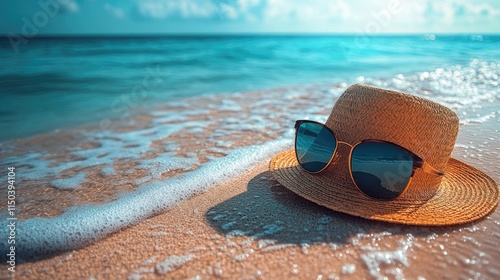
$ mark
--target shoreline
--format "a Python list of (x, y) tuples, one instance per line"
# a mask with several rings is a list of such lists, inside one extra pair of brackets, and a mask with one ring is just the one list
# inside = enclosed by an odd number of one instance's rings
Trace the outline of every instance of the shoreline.
[[(469, 278), (500, 278), (500, 267), (495, 261), (500, 259), (496, 240), (500, 236), (500, 212), (497, 207), (488, 217), (461, 227), (421, 228), (368, 221), (325, 209), (299, 197), (279, 185), (267, 172), (267, 158), (293, 139), (293, 121), (304, 118), (325, 122), (336, 99), (344, 90), (340, 83), (335, 87), (278, 88), (270, 91), (250, 92), (233, 96), (216, 95), (201, 100), (194, 98), (173, 104), (160, 105), (155, 110), (131, 116), (106, 131), (98, 127), (79, 127), (2, 143), (1, 165), (16, 166), (20, 222), (33, 217), (53, 218), (37, 221), (58, 221), (60, 226), (44, 227), (45, 233), (37, 237), (39, 247), (48, 233), (51, 238), (45, 239), (52, 246), (59, 246), (58, 255), (31, 262), (18, 264), (15, 279), (52, 279), (55, 275), (69, 278), (104, 278), (157, 279), (168, 278), (378, 278), (379, 276), (416, 278), (419, 276), (430, 278), (453, 269), (453, 278), (468, 275)], [(367, 79), (366, 82), (412, 92), (449, 106), (460, 116), (460, 131), (452, 157), (476, 167), (490, 176), (498, 183), (500, 178), (496, 163), (500, 156), (500, 137), (499, 102), (494, 91), (491, 94), (476, 94), (467, 100), (468, 90), (453, 95), (453, 89), (432, 84), (443, 77), (420, 84), (417, 82), (424, 76), (395, 77), (391, 80)], [(112, 219), (100, 219), (110, 211), (99, 211), (111, 206), (122, 204), (118, 213), (133, 220), (118, 221), (114, 215)], [(66, 218), (83, 211), (99, 213), (99, 218), (73, 219), (70, 224), (59, 218), (61, 214)], [(469, 67), (465, 75), (466, 81), (456, 87), (463, 87), (475, 82), (474, 67)], [(60, 233), (64, 229), (81, 222), (82, 227), (68, 231), (76, 234), (72, 237)], [(123, 198), (153, 194), (151, 203), (144, 196), (133, 203)], [(9, 277), (5, 265), (0, 265), (0, 278)], [(179, 192), (181, 199), (167, 199), (167, 193)], [(21, 230), (18, 234), (20, 241), (29, 239)], [(90, 245), (79, 243), (83, 234)], [(7, 208), (1, 208), (0, 216), (5, 217)], [(283, 141), (285, 144), (271, 147), (273, 143)], [(445, 76), (454, 72), (452, 68), (446, 70)], [(29, 227), (29, 232), (34, 233), (37, 227)], [(88, 239), (95, 231), (97, 238)], [(60, 253), (71, 248), (81, 249)], [(427, 73), (429, 77), (440, 73)], [(0, 195), (7, 200), (6, 192)]]
[[(328, 279), (345, 278), (376, 278), (383, 275), (388, 276), (412, 278), (422, 277), (426, 278), (463, 276), (472, 271), (485, 278), (496, 278), (500, 271), (495, 261), (500, 255), (496, 249), (495, 237), (488, 239), (488, 228), (495, 229), (498, 235), (498, 208), (485, 219), (464, 225), (448, 227), (421, 227), (398, 225), (367, 220), (332, 211), (301, 198), (278, 184), (267, 170), (267, 164), (263, 163), (245, 174), (194, 197), (171, 210), (115, 233), (102, 240), (76, 251), (67, 252), (51, 258), (17, 266), (16, 279), (53, 279), (54, 274), (67, 279), (83, 278), (156, 279), (202, 279), (213, 278), (232, 279), (236, 278), (253, 279), (293, 279), (316, 278)], [(451, 265), (454, 271), (442, 270)]]
[[(228, 97), (223, 95), (219, 95), (201, 100), (189, 99), (185, 102), (158, 106), (157, 110), (137, 114), (104, 131), (97, 126), (87, 126), (44, 134), (19, 140), (2, 143), (3, 152), (0, 160), (1, 164), (17, 166), (22, 175), (18, 177), (18, 185), (23, 199), (19, 216), (21, 220), (36, 217), (48, 218), (58, 216), (71, 207), (90, 203), (94, 204), (107, 203), (128, 193), (149, 182), (171, 179), (193, 171), (210, 162), (220, 160), (234, 150), (261, 144), (280, 138), (290, 130), (292, 120), (287, 112), (275, 113), (273, 103), (261, 99), (263, 94), (270, 98), (282, 98), (287, 95), (298, 99), (288, 104), (312, 103), (320, 97), (305, 99), (314, 89), (296, 92), (291, 88)], [(307, 110), (314, 115), (326, 115), (327, 111), (324, 106)], [(55, 201), (51, 203), (36, 203), (40, 197)], [(5, 215), (6, 207), (1, 207), (0, 215)], [(332, 103), (336, 100), (336, 96), (331, 96)]]
[[(389, 76), (379, 76), (374, 78), (371, 76), (364, 76), (336, 78), (323, 78), (322, 80), (309, 83), (281, 85), (255, 90), (247, 90), (223, 91), (212, 93), (206, 93), (191, 95), (184, 97), (174, 95), (168, 99), (163, 99), (156, 97), (147, 96), (139, 98), (131, 92), (127, 92), (117, 95), (115, 99), (109, 101), (108, 111), (114, 112), (112, 113), (101, 115), (97, 118), (93, 117), (85, 121), (79, 121), (62, 124), (60, 127), (39, 132), (35, 134), (21, 134), (24, 135), (17, 138), (0, 139), (0, 146), (19, 141), (28, 141), (33, 138), (45, 137), (60, 133), (67, 134), (77, 135), (83, 131), (88, 133), (93, 132), (111, 131), (124, 126), (129, 122), (131, 118), (146, 118), (142, 121), (147, 121), (147, 116), (150, 111), (161, 111), (185, 104), (195, 104), (199, 103), (208, 104), (227, 98), (232, 100), (237, 99), (245, 99), (247, 95), (261, 95), (272, 94), (278, 92), (285, 92), (304, 91), (312, 92), (317, 91), (345, 89), (349, 84), (366, 82), (376, 86), (387, 87), (388, 84), (392, 84), (392, 90), (399, 90), (400, 81), (396, 83), (390, 81), (394, 79), (399, 79), (400, 76), (412, 78), (413, 82), (419, 81), (414, 79), (420, 75), (432, 73), (442, 73), (442, 70), (449, 71), (470, 67), (475, 63), (495, 64), (495, 61), (476, 59), (471, 58), (466, 62), (446, 65), (442, 67), (427, 69), (425, 68), (417, 70), (398, 71), (399, 75)], [(408, 93), (420, 95), (424, 97), (429, 94), (429, 90), (425, 88), (419, 90), (418, 85), (411, 91), (405, 91)], [(116, 105), (121, 103), (121, 107)]]
[[(261, 162), (250, 170), (189, 199), (172, 209), (149, 218), (112, 234), (103, 239), (78, 250), (69, 251), (49, 258), (16, 265), (15, 279), (53, 279), (54, 275), (69, 279), (81, 278), (158, 279), (170, 278), (177, 279), (237, 278), (252, 279), (302, 279), (306, 278), (337, 279), (379, 278), (383, 276), (415, 279), (421, 277), (428, 279), (443, 277), (459, 278), (464, 276), (491, 279), (500, 277), (500, 267), (496, 261), (500, 258), (496, 242), (500, 233), (500, 212), (497, 208), (485, 218), (469, 224), (443, 227), (415, 227), (367, 220), (332, 211), (301, 198), (277, 183), (268, 171), (268, 162)], [(462, 126), (453, 156), (481, 169), (498, 182), (500, 178), (495, 162), (499, 147), (492, 139), (499, 120), (492, 119), (481, 125)], [(6, 277), (6, 265), (1, 265), (2, 277)], [(482, 149), (483, 156), (477, 156)]]

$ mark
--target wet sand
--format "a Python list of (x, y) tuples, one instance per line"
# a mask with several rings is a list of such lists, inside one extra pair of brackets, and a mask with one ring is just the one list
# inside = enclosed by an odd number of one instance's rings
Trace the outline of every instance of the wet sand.
[[(421, 227), (397, 225), (361, 219), (329, 210), (299, 197), (277, 183), (267, 169), (267, 163), (263, 162), (239, 177), (192, 198), (171, 210), (153, 217), (79, 250), (16, 266), (15, 279), (207, 279), (211, 278), (230, 279), (359, 279), (364, 278), (381, 279), (386, 276), (390, 279), (498, 279), (500, 275), (498, 243), (500, 239), (500, 212), (497, 207), (487, 218), (465, 225), (445, 227)], [(494, 119), (478, 127), (462, 126), (454, 156), (483, 170), (498, 182), (500, 177), (496, 163), (500, 149), (497, 140), (498, 120)], [(8, 278), (2, 265), (2, 278)]]
[[(8, 272), (5, 263), (0, 265), (0, 279), (323, 279), (470, 279), (500, 279), (500, 273), (500, 212), (497, 208), (487, 217), (469, 224), (444, 227), (421, 227), (392, 224), (367, 220), (332, 211), (301, 198), (277, 183), (268, 171), (268, 160), (263, 160), (239, 170), (238, 174), (199, 190), (181, 203), (152, 211), (156, 214), (110, 234), (102, 233), (106, 237), (77, 250), (64, 251), (18, 263), (14, 274)], [(19, 222), (35, 217), (52, 218), (67, 212), (83, 210), (78, 205), (89, 208), (119, 200), (128, 195), (141, 194), (146, 184), (158, 182), (168, 189), (171, 180), (198, 170), (207, 164), (218, 165), (231, 154), (232, 149), (253, 145), (260, 146), (279, 138), (293, 139), (293, 121), (299, 117), (325, 121), (337, 96), (345, 89), (343, 85), (331, 88), (290, 88), (238, 95), (186, 100), (117, 121), (112, 128), (95, 132), (95, 127), (64, 130), (2, 144), (1, 159), (17, 167), (19, 179)], [(460, 132), (452, 157), (475, 166), (499, 182), (500, 135), (499, 102), (464, 105), (452, 103), (461, 120)], [(189, 183), (205, 184), (217, 176), (201, 172)], [(146, 201), (134, 211), (139, 212), (151, 207)], [(57, 237), (59, 228), (52, 228), (50, 233)], [(90, 217), (83, 222), (100, 222)], [(2, 206), (0, 214), (5, 215), (6, 206)]]

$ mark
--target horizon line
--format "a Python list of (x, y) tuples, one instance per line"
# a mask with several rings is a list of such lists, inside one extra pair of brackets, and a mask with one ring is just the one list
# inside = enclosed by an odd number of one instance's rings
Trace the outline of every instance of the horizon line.
[[(88, 37), (106, 37), (106, 36), (119, 38), (120, 37), (204, 37), (215, 37), (262, 36), (262, 37), (269, 36), (305, 36), (303, 37), (312, 36), (367, 36), (373, 37), (394, 36), (423, 36), (427, 35), (444, 36), (500, 36), (500, 33), (488, 33), (490, 32), (481, 33), (449, 32), (451, 33), (429, 32), (387, 33), (364, 33), (330, 32), (239, 32), (185, 32), (167, 32), (163, 33), (77, 33), (47, 33), (37, 35), (29, 39), (41, 38)], [(0, 37), (9, 38), (10, 33), (7, 34), (3, 33)], [(14, 35), (23, 36), (20, 34), (16, 34)]]

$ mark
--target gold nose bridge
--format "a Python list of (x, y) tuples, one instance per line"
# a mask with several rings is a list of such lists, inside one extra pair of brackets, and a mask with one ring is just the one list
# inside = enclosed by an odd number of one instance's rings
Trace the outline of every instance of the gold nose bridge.
[(342, 144), (344, 144), (348, 146), (352, 149), (352, 148), (355, 146), (351, 144), (346, 142), (341, 141), (337, 141), (337, 143)]

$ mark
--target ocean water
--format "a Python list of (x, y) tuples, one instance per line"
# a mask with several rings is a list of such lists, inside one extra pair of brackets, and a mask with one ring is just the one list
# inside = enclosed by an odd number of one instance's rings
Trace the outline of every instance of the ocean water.
[(28, 136), (78, 124), (101, 121), (109, 117), (120, 117), (145, 104), (156, 104), (194, 96), (252, 91), (297, 85), (328, 83), (351, 83), (360, 77), (390, 78), (399, 74), (405, 75), (434, 70), (441, 67), (467, 66), (473, 59), (496, 63), (500, 54), (500, 36), (465, 35), (461, 36), (419, 36), (382, 36), (378, 37), (342, 36), (225, 36), (146, 37), (134, 38), (115, 37), (79, 38), (33, 38), (16, 53), (7, 38), (0, 39), (0, 93), (2, 104), (0, 111), (0, 141)]
[[(6, 40), (1, 43), (0, 92), (3, 107), (0, 111), (0, 166), (16, 166), (18, 205), (17, 235), (19, 258), (25, 260), (81, 248), (153, 215), (171, 209), (186, 199), (228, 181), (270, 159), (274, 154), (292, 147), (294, 120), (301, 119), (326, 120), (335, 101), (351, 83), (363, 83), (399, 90), (428, 98), (451, 108), (460, 118), (461, 130), (453, 156), (477, 167), (499, 181), (497, 162), (500, 157), (500, 91), (498, 83), (500, 72), (500, 36), (437, 36), (432, 41), (430, 36), (383, 36), (364, 39), (353, 36), (296, 36), (179, 37), (107, 38), (35, 38), (15, 55)], [(436, 231), (426, 228), (419, 231), (407, 231), (396, 225), (376, 224), (377, 233), (365, 231), (372, 223), (318, 212), (306, 214), (304, 222), (329, 228), (327, 232), (343, 236), (349, 232), (361, 232), (346, 245), (330, 244), (334, 251), (354, 250), (365, 265), (346, 263), (341, 273), (347, 276), (365, 269), (375, 279), (390, 275), (401, 278), (402, 269), (412, 266), (415, 259), (428, 259), (436, 263), (447, 262), (432, 271), (468, 264), (456, 273), (472, 277), (499, 278), (496, 241), (499, 235), (499, 212), (495, 211), (491, 216), (477, 224)], [(269, 220), (267, 224), (249, 224), (230, 211), (243, 211), (232, 207), (228, 213), (215, 209), (206, 215), (226, 233), (228, 241), (234, 236), (249, 236), (244, 248), (258, 252), (278, 251), (297, 245), (280, 242), (280, 235), (294, 229), (294, 222), (285, 209), (269, 209), (282, 214), (279, 222)], [(302, 248), (324, 242), (319, 231), (300, 241)], [(172, 268), (166, 261), (157, 265), (167, 274)], [(2, 225), (0, 238), (5, 241), (9, 231)], [(392, 248), (377, 245), (394, 241), (400, 242)], [(2, 221), (9, 214), (3, 205), (0, 211)], [(425, 255), (428, 247), (435, 253), (432, 257)], [(181, 263), (196, 257), (187, 254)], [(364, 241), (366, 246), (355, 246)], [(240, 262), (245, 257), (235, 256)]]

